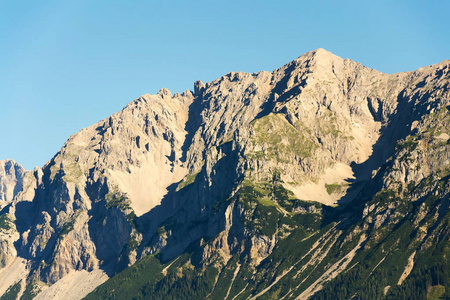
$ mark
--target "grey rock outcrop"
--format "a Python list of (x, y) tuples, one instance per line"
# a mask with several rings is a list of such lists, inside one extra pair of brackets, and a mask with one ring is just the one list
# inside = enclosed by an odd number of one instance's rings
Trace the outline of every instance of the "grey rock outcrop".
[(6, 204), (12, 201), (19, 191), (23, 190), (23, 178), (25, 174), (25, 170), (19, 164), (12, 160), (2, 160), (0, 163), (0, 208)]

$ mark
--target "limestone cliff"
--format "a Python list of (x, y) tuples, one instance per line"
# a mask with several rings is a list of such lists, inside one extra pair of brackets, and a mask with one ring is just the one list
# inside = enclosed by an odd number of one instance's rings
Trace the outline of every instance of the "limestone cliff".
[(5, 206), (8, 203), (12, 201), (19, 191), (23, 190), (23, 178), (26, 171), (19, 164), (12, 160), (2, 160), (0, 163), (0, 208)]

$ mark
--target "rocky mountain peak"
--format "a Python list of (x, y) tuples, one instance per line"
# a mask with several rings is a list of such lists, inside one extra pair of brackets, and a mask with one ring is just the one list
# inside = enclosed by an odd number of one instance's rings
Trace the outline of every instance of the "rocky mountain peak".
[(170, 90), (166, 88), (163, 88), (159, 90), (157, 94), (158, 95), (162, 96), (164, 98), (172, 98), (172, 94)]
[(342, 58), (334, 54), (333, 53), (322, 48), (319, 48), (305, 53), (300, 56), (295, 60), (304, 60), (313, 59), (319, 61), (341, 60), (342, 60)]

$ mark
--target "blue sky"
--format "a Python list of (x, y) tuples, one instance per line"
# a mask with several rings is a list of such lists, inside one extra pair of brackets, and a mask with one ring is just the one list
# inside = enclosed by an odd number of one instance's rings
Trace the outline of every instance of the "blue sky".
[(210, 81), (231, 71), (255, 72), (277, 68), (306, 52), (322, 47), (344, 58), (350, 58), (372, 68), (388, 73), (412, 70), (450, 58), (450, 4), (447, 0), (413, 1), (262, 1), (174, 1), (114, 1), (76, 0), (78, 1), (0, 0), (0, 159), (13, 158), (28, 169), (45, 164), (61, 147), (70, 135), (120, 110), (129, 102), (145, 93), (155, 93), (163, 86), (176, 93), (193, 88), (194, 80)]

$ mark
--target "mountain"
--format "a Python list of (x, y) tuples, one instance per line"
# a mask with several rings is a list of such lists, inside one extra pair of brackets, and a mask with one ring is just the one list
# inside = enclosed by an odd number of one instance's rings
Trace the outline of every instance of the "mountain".
[(449, 182), (450, 60), (409, 72), (387, 75), (319, 49), (308, 53), (272, 72), (247, 73), (233, 72), (209, 83), (195, 82), (193, 91), (173, 95), (165, 88), (156, 95), (144, 95), (110, 117), (71, 136), (62, 148), (43, 168), (27, 171), (11, 160), (0, 163), (0, 293), (4, 299), (225, 299), (444, 299), (450, 298), (449, 259)]

